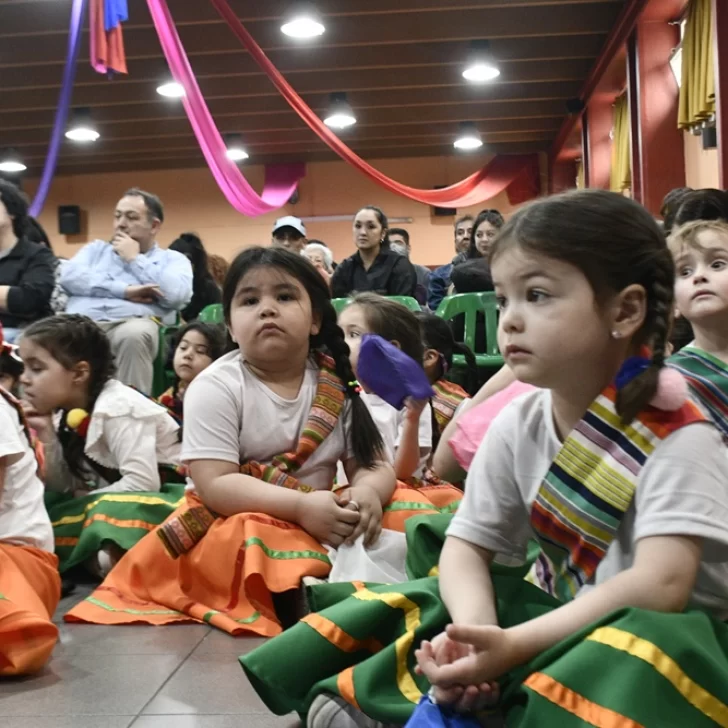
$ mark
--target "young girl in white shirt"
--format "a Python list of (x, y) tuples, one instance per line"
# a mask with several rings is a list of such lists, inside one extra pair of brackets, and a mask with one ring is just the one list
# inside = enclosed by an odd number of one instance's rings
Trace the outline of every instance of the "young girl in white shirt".
[[(674, 266), (663, 235), (648, 212), (624, 196), (589, 189), (540, 200), (516, 212), (491, 246), (490, 263), (500, 308), (499, 346), (517, 379), (540, 388), (511, 401), (488, 430), (468, 473), (464, 500), (450, 524), (439, 561), (439, 577), (360, 592), (240, 659), (260, 694), (276, 712), (309, 711), (309, 728), (375, 727), (382, 721), (403, 725), (423, 698), (422, 711), (470, 712), (502, 698), (499, 709), (513, 726), (548, 728), (589, 725), (725, 725), (728, 710), (728, 508), (728, 464), (720, 434), (688, 399), (684, 379), (664, 365), (673, 300)], [(528, 579), (500, 564), (524, 562), (533, 537), (543, 549)], [(334, 625), (339, 634), (355, 636), (362, 651), (369, 644), (386, 645), (369, 659), (328, 630), (331, 640), (322, 639), (322, 624)], [(285, 653), (287, 678), (272, 684), (271, 664)], [(422, 558), (412, 577), (433, 574)], [(410, 725), (430, 725), (417, 712)], [(302, 675), (302, 664), (322, 666)], [(416, 554), (420, 544), (414, 538), (409, 551)]]
[(165, 409), (142, 394), (114, 379), (114, 361), (106, 335), (88, 318), (78, 315), (58, 315), (34, 323), (23, 332), (19, 352), (25, 365), (22, 381), (30, 421), (45, 448), (47, 503), (53, 524), (61, 572), (83, 562), (94, 574), (105, 575), (125, 551), (173, 511), (182, 494), (181, 488), (162, 494), (160, 467), (179, 465), (180, 447), (177, 424)]
[[(53, 531), (43, 503), (43, 485), (38, 476), (38, 466), (31, 440), (31, 434), (20, 403), (5, 389), (0, 388), (0, 676), (29, 674), (40, 670), (49, 658), (57, 641), (58, 629), (51, 621), (60, 596), (60, 579), (57, 569), (58, 559), (53, 553)], [(2, 328), (0, 324), (0, 352), (3, 348)]]

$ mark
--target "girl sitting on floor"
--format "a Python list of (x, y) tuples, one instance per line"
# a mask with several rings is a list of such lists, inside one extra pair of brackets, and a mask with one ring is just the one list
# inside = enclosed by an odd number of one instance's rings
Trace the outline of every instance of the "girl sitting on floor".
[[(439, 575), (392, 587), (353, 586), (349, 599), (321, 598), (328, 608), (240, 659), (257, 691), (276, 712), (309, 712), (308, 728), (338, 728), (406, 723), (421, 699), (426, 710), (472, 711), (502, 695), (499, 711), (520, 728), (583, 725), (714, 725), (725, 721), (728, 685), (728, 466), (720, 433), (688, 399), (684, 379), (664, 365), (676, 274), (664, 237), (647, 210), (615, 193), (591, 190), (553, 196), (517, 210), (494, 243), (489, 256), (500, 309), (499, 345), (516, 377), (539, 388), (516, 399), (500, 413), (481, 444), (468, 475), (464, 501), (450, 524), (439, 561)], [(534, 573), (539, 586), (522, 579), (524, 571), (495, 563), (496, 557), (525, 562), (529, 540), (536, 536), (543, 550)], [(427, 563), (409, 571), (414, 578), (434, 573)], [(424, 694), (432, 684), (434, 706)]]
[[(38, 476), (38, 468), (28, 426), (20, 403), (5, 389), (0, 386), (0, 676), (24, 675), (39, 671), (50, 657), (58, 638), (58, 629), (51, 621), (60, 597), (60, 579), (57, 569), (58, 559), (53, 553), (53, 531), (43, 503), (43, 485)], [(2, 327), (0, 324), (0, 351), (3, 347)]]
[(57, 553), (61, 561), (61, 572), (83, 562), (96, 575), (106, 574), (122, 554), (155, 525), (163, 521), (181, 497), (181, 491), (161, 493), (160, 465), (176, 466), (179, 462), (180, 448), (177, 424), (163, 408), (140, 393), (114, 379), (114, 363), (108, 339), (93, 321), (81, 315), (59, 315), (36, 322), (24, 330), (19, 348), (25, 367), (22, 381), (29, 419), (44, 446), (46, 461), (46, 499), (54, 529)]
[(157, 399), (158, 403), (166, 407), (172, 416), (181, 423), (183, 419), (183, 400), (188, 387), (195, 378), (211, 364), (223, 355), (225, 346), (224, 333), (218, 326), (195, 321), (183, 327), (176, 337), (172, 364), (175, 374), (175, 383)]

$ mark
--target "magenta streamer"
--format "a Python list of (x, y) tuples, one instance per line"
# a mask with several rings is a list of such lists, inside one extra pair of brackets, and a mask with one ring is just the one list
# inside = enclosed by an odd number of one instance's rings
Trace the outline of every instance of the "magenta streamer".
[(186, 90), (183, 102), (186, 113), (213, 177), (229, 203), (239, 212), (252, 218), (279, 209), (287, 203), (305, 172), (305, 164), (277, 165), (266, 169), (266, 180), (262, 196), (257, 194), (234, 162), (227, 157), (225, 144), (206, 105), (166, 4), (161, 0), (147, 0), (148, 5), (161, 46), (173, 77)]
[(43, 208), (54, 177), (55, 171), (66, 124), (73, 88), (76, 68), (81, 42), (81, 29), (86, 0), (73, 0), (69, 32), (67, 55), (63, 75), (62, 85), (48, 152), (39, 186), (29, 210), (29, 214), (34, 217), (38, 217)]

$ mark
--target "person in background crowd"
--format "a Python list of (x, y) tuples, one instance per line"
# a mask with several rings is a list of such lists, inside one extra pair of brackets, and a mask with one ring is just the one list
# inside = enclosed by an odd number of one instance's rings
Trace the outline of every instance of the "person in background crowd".
[(414, 296), (417, 283), (416, 273), (411, 263), (404, 257), (391, 250), (388, 235), (388, 220), (383, 211), (376, 206), (365, 206), (355, 216), (353, 226), (354, 243), (358, 249), (356, 253), (343, 261), (337, 268), (331, 280), (332, 298), (347, 298), (354, 292), (374, 292), (387, 296)]
[(306, 245), (306, 229), (304, 224), (301, 219), (293, 216), (285, 216), (276, 221), (273, 228), (271, 245), (277, 247), (282, 247), (296, 253), (300, 253)]
[(329, 284), (334, 271), (333, 264), (333, 256), (329, 248), (319, 241), (311, 241), (303, 248), (302, 255), (305, 257), (314, 265), (321, 274), (325, 281)]
[(694, 190), (689, 187), (681, 187), (674, 189), (667, 193), (663, 199), (660, 211), (660, 215), (663, 220), (663, 230), (667, 236), (670, 234), (674, 225), (676, 216), (680, 206), (686, 196)]
[(228, 262), (222, 256), (215, 254), (210, 254), (208, 257), (208, 267), (215, 283), (222, 289), (229, 266)]
[(216, 284), (209, 270), (207, 253), (200, 238), (192, 233), (184, 233), (170, 245), (169, 249), (185, 255), (191, 263), (193, 275), (193, 292), (191, 301), (181, 312), (182, 318), (186, 321), (191, 321), (197, 318), (202, 310), (207, 306), (220, 303), (222, 299), (220, 289)]
[[(60, 283), (60, 277), (63, 264), (68, 260), (65, 258), (56, 258), (55, 279), (55, 286), (50, 301), (50, 307), (54, 313), (60, 313), (64, 312), (68, 301), (68, 296)], [(53, 252), (53, 248), (45, 230), (39, 222), (33, 216), (28, 216), (27, 220), (26, 237), (33, 242), (44, 246)]]
[(50, 301), (54, 286), (57, 261), (49, 247), (33, 242), (29, 235), (28, 202), (23, 193), (12, 183), (0, 179), (0, 321), (4, 328), (4, 340), (13, 343), (21, 329), (30, 323), (51, 314)]
[(682, 198), (675, 218), (673, 230), (689, 222), (700, 220), (707, 221), (717, 220), (728, 222), (728, 192), (717, 189), (707, 188), (689, 192)]
[[(389, 231), (389, 239), (391, 248), (405, 257), (409, 260), (411, 253), (410, 235), (406, 229), (400, 228), (391, 228)], [(417, 279), (417, 286), (416, 297), (419, 302), (425, 305), (427, 296), (427, 290), (431, 274), (431, 270), (425, 266), (417, 264), (413, 264)]]
[(160, 248), (155, 239), (164, 219), (163, 205), (156, 195), (134, 188), (127, 191), (116, 206), (114, 221), (114, 235), (110, 242), (97, 240), (87, 245), (62, 268), (61, 285), (70, 294), (66, 312), (85, 315), (94, 320), (108, 335), (117, 364), (119, 380), (147, 394), (151, 393), (153, 378), (153, 366), (159, 345), (159, 329), (157, 321), (174, 322), (177, 314), (191, 301), (193, 290), (193, 278), (191, 264), (182, 253)]
[(454, 227), (454, 237), (456, 254), (450, 263), (437, 268), (430, 276), (428, 288), (428, 305), (431, 310), (435, 311), (447, 293), (450, 286), (452, 270), (454, 266), (466, 260), (471, 238), (474, 220), (472, 216), (466, 215), (457, 220)]

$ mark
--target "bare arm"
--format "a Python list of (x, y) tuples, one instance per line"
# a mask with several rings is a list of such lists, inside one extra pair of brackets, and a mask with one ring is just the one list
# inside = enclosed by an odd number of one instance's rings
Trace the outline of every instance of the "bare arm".
[(405, 481), (413, 476), (419, 465), (420, 461), (419, 426), (419, 416), (416, 420), (412, 420), (409, 416), (406, 416), (402, 426), (402, 431), (396, 451), (394, 461), (394, 468), (396, 476), (399, 480)]
[(512, 384), (516, 379), (515, 375), (510, 367), (505, 365), (488, 380), (480, 389), (471, 402), (470, 407), (475, 406), (485, 401), (490, 397), (496, 394)]
[(358, 488), (367, 487), (372, 488), (379, 496), (381, 504), (385, 505), (391, 498), (396, 485), (396, 479), (393, 467), (389, 463), (383, 462), (378, 463), (374, 468), (370, 470), (357, 466), (354, 460), (345, 462), (345, 471), (350, 484), (350, 488), (353, 492)]

